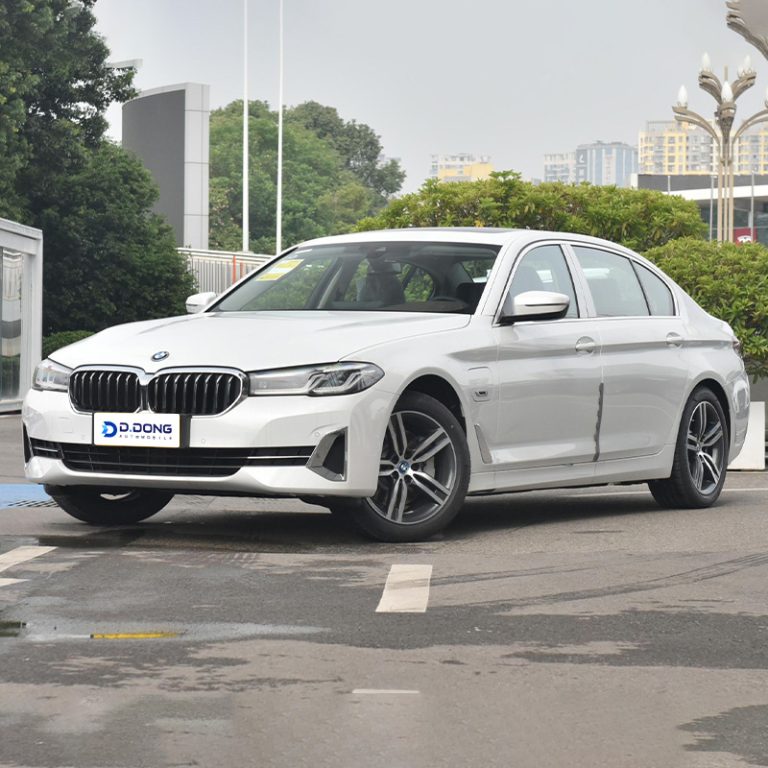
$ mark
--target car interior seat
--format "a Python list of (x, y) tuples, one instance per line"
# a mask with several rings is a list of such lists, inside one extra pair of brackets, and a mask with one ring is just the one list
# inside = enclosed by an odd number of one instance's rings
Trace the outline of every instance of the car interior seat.
[(378, 302), (380, 306), (405, 304), (405, 295), (394, 264), (390, 262), (372, 263), (358, 291), (357, 300), (361, 302)]
[(487, 283), (464, 282), (457, 285), (455, 290), (456, 298), (468, 305), (468, 311), (473, 312), (475, 311)]

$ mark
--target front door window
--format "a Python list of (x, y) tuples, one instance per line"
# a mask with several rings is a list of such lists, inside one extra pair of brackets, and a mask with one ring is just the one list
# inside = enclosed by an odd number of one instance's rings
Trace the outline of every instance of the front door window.
[(578, 306), (571, 276), (560, 246), (552, 244), (537, 247), (525, 254), (516, 267), (510, 290), (512, 296), (532, 290), (556, 292), (567, 295), (571, 299), (566, 317), (574, 318), (579, 316)]

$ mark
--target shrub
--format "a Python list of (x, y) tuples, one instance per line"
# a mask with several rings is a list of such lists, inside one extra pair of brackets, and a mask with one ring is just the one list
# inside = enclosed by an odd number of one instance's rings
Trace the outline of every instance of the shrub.
[(42, 349), (43, 358), (49, 357), (55, 351), (63, 347), (93, 335), (93, 331), (77, 330), (74, 331), (65, 331), (52, 334), (43, 338)]
[(489, 179), (458, 184), (428, 180), (419, 191), (396, 199), (375, 217), (364, 219), (357, 224), (357, 231), (390, 228), (447, 226), (468, 226), (501, 227), (572, 232), (596, 236), (642, 251), (681, 237), (704, 237), (706, 230), (696, 203), (655, 191), (580, 184), (545, 183), (537, 185), (522, 180), (519, 174), (509, 171), (493, 173)]
[(742, 244), (707, 242), (683, 237), (647, 251), (644, 255), (667, 273), (709, 313), (729, 323), (742, 344), (745, 362), (748, 371), (753, 378), (768, 376), (768, 248), (759, 244)]

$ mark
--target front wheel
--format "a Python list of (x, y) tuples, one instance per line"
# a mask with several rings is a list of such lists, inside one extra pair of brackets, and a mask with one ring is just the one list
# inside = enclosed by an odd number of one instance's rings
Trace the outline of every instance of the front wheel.
[(649, 488), (656, 501), (663, 507), (680, 508), (702, 508), (710, 506), (719, 498), (725, 479), (729, 446), (727, 422), (720, 402), (711, 390), (703, 386), (692, 394), (683, 412), (677, 440), (671, 476), (666, 479), (649, 481)]
[(46, 491), (63, 510), (76, 519), (93, 525), (106, 526), (131, 525), (148, 518), (163, 509), (175, 495), (171, 492), (146, 489), (139, 489), (123, 492), (107, 493), (102, 490), (85, 486), (45, 486)]
[(420, 541), (438, 532), (450, 523), (463, 504), (469, 483), (470, 461), (466, 439), (462, 428), (454, 414), (444, 405), (430, 396), (415, 391), (401, 396), (389, 419), (380, 457), (378, 488), (373, 496), (356, 501), (339, 501), (332, 511), (342, 513), (370, 536), (381, 541), (402, 542)]

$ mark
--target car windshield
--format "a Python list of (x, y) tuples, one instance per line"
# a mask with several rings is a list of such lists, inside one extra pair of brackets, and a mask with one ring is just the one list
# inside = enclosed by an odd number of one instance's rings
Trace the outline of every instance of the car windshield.
[(427, 242), (364, 242), (299, 248), (269, 264), (212, 307), (210, 312), (311, 310), (469, 313), (475, 312), (500, 246)]

